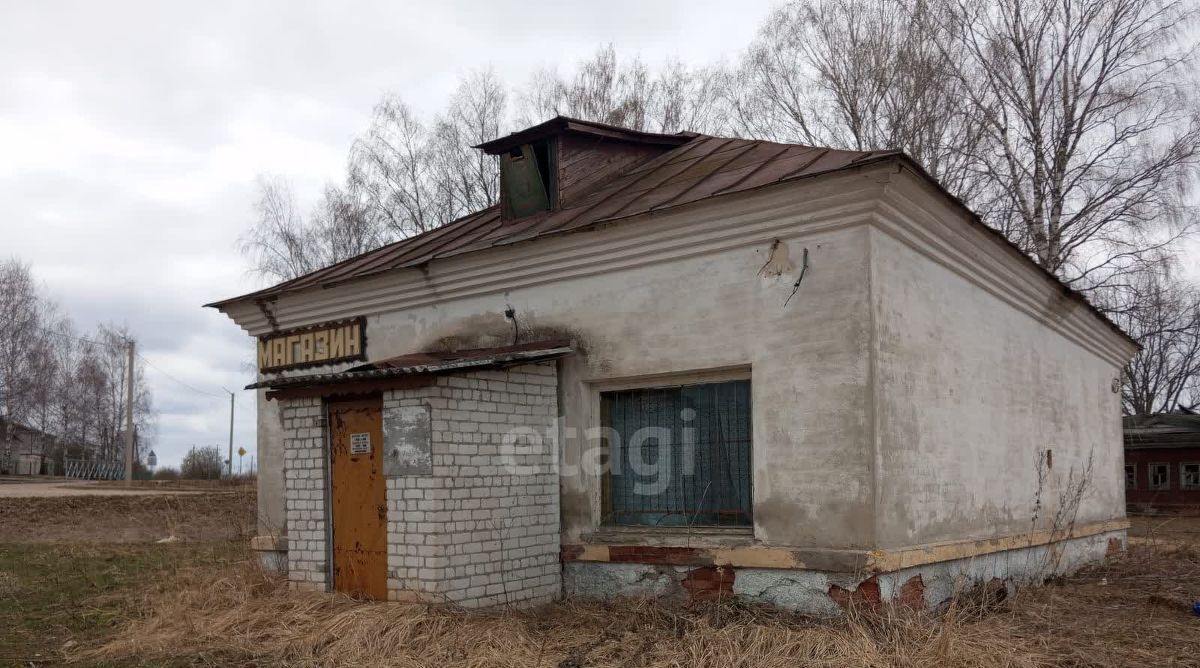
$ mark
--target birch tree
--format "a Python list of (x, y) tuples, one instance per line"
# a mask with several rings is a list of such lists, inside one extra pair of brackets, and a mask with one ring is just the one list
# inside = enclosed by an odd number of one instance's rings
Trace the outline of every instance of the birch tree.
[(1115, 322), (1143, 347), (1126, 368), (1122, 399), (1124, 410), (1130, 415), (1143, 415), (1170, 411), (1180, 406), (1195, 408), (1200, 405), (1200, 288), (1180, 278), (1165, 268), (1140, 274), (1129, 289), (1122, 291), (1123, 303), (1109, 305)]
[[(15, 259), (0, 264), (0, 407), (4, 411), (0, 415), (0, 452), (5, 453), (5, 468), (14, 454), (34, 454), (60, 462), (68, 448), (76, 458), (115, 460), (123, 453), (127, 380), (126, 342), (134, 335), (128, 327), (107, 325), (87, 334), (77, 334), (69, 316), (40, 291), (29, 267)], [(141, 449), (149, 448), (154, 435), (155, 419), (152, 396), (144, 378), (143, 362), (135, 361), (134, 419)], [(35, 451), (14, 453), (11, 426), (15, 423), (32, 429), (31, 444)]]
[(492, 206), (499, 200), (498, 160), (471, 147), (503, 134), (508, 92), (492, 70), (480, 70), (463, 77), (446, 110), (427, 125), (418, 119), (400, 97), (387, 96), (374, 108), (371, 123), (350, 149), (345, 184), (328, 184), (309, 215), (302, 214), (293, 190), (284, 178), (260, 176), (253, 224), (238, 245), (251, 264), (253, 272), (273, 281), (289, 280), (403, 238), (429, 231), (465, 215)]
[(778, 141), (859, 150), (903, 149), (951, 191), (968, 200), (981, 184), (973, 160), (985, 138), (980, 122), (967, 102), (966, 83), (955, 69), (959, 47), (952, 42), (934, 43), (939, 26), (924, 4), (889, 0), (819, 0), (788, 4), (771, 13), (730, 79), (727, 90), (732, 128), (741, 135)]
[(1180, 202), (1192, 179), (1200, 144), (1192, 77), (1192, 48), (1181, 31), (1193, 13), (1188, 3), (1168, 0), (949, 0), (938, 7), (939, 32), (934, 40), (955, 63), (961, 90), (985, 133), (980, 148), (965, 144), (960, 150), (975, 161), (986, 182), (987, 194), (973, 200), (985, 218), (1044, 266), (1072, 286), (1087, 291), (1127, 282), (1184, 232)]
[(677, 58), (667, 60), (662, 67), (654, 69), (638, 58), (621, 59), (614, 45), (600, 46), (591, 57), (575, 63), (567, 74), (560, 74), (555, 68), (536, 71), (519, 96), (519, 125), (528, 126), (560, 115), (646, 131), (668, 133), (683, 131), (716, 132), (725, 125), (720, 113), (725, 73), (720, 66), (690, 68)]

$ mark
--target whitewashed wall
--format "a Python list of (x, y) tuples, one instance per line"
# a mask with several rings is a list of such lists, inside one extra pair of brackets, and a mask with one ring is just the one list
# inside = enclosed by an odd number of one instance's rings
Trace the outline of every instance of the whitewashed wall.
[[(581, 232), (483, 251), (325, 289), (282, 296), (272, 315), (285, 328), (359, 315), (368, 315), (368, 357), (380, 359), (422, 350), (507, 345), (514, 340), (513, 324), (502, 316), (507, 307), (515, 310), (520, 341), (565, 337), (576, 340), (580, 353), (559, 363), (564, 467), (578, 461), (585, 439), (570, 432), (598, 425), (598, 391), (612, 386), (696, 381), (749, 370), (753, 390), (754, 536), (769, 545), (815, 548), (863, 548), (977, 534), (1000, 535), (1018, 526), (1028, 493), (1023, 479), (1011, 487), (977, 484), (939, 502), (938, 495), (955, 490), (931, 477), (939, 464), (966, 467), (971, 459), (994, 462), (984, 450), (1017, 448), (1030, 429), (999, 433), (970, 443), (952, 440), (957, 424), (949, 416), (963, 406), (941, 389), (941, 377), (953, 378), (955, 391), (989, 397), (1028, 390), (1030, 368), (1021, 364), (1009, 369), (953, 361), (968, 340), (1013, 326), (1012, 337), (1029, 336), (1045, 345), (1059, 335), (978, 295), (959, 271), (944, 272), (889, 246), (880, 229), (891, 229), (901, 212), (900, 193), (928, 198), (893, 164), (719, 199), (712, 203)], [(1086, 391), (1056, 393), (1056, 415), (1071, 414), (1071, 423), (1102, 422), (1093, 432), (1064, 426), (1053, 434), (1067, 454), (1098, 438), (1101, 452), (1119, 446), (1118, 411), (1091, 392), (1104, 370), (1084, 364)], [(577, 542), (599, 524), (599, 478), (567, 471), (562, 483), (563, 541)], [(997, 261), (1028, 283), (1024, 291), (1059, 290), (1006, 249), (986, 243), (963, 260), (1002, 277)], [(1116, 492), (1105, 468), (1104, 491), (1086, 511), (1090, 519), (1117, 516)], [(943, 206), (933, 221), (977, 241), (983, 238), (956, 210)], [(786, 248), (793, 267), (777, 278), (762, 275), (774, 239)], [(231, 309), (251, 334), (266, 332), (268, 322), (256, 305)], [(1045, 353), (1066, 370), (1085, 358), (1068, 345), (1055, 343)], [(965, 304), (976, 322), (952, 325), (941, 310)], [(1091, 315), (1076, 313), (1070, 326), (1090, 331), (1104, 329)], [(810, 268), (788, 304), (797, 279), (805, 247)], [(1093, 335), (1101, 349), (1119, 347), (1112, 333)], [(1033, 467), (1029, 454), (1000, 461)], [(912, 439), (912, 427), (931, 430), (926, 440)], [(915, 364), (906, 371), (897, 359), (911, 355)], [(987, 406), (975, 402), (970, 410), (982, 416)], [(1021, 362), (1011, 354), (988, 362)]]

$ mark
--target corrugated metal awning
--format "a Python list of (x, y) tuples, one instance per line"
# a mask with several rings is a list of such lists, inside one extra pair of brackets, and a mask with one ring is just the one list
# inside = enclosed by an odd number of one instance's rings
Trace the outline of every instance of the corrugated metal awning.
[(574, 350), (570, 340), (560, 339), (500, 347), (464, 350), (449, 352), (418, 352), (356, 366), (340, 372), (311, 374), (270, 379), (247, 385), (246, 389), (277, 389), (344, 383), (366, 380), (375, 380), (416, 375), (436, 375), (468, 370), (507, 366), (515, 364), (553, 359), (571, 354)]

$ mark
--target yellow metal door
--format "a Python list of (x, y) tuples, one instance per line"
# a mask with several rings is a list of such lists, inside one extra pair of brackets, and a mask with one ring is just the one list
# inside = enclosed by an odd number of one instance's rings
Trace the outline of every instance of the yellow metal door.
[(330, 402), (329, 411), (332, 511), (333, 565), (334, 589), (356, 596), (386, 600), (387, 543), (386, 534), (386, 489), (383, 475), (382, 398)]

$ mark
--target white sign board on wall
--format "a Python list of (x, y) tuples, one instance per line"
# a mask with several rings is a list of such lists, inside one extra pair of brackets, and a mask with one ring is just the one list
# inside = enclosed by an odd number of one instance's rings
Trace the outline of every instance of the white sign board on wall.
[(385, 452), (384, 471), (385, 476), (432, 475), (431, 452), (431, 433), (430, 410), (427, 405), (384, 408), (383, 425)]

